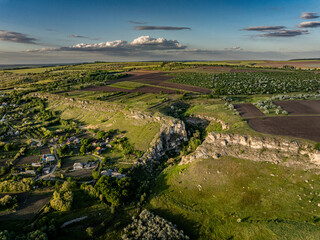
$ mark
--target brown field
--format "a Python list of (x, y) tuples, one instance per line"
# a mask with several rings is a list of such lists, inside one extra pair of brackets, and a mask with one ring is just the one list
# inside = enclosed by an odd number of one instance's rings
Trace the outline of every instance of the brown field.
[(162, 82), (157, 85), (160, 86), (161, 86), (173, 88), (185, 91), (196, 92), (204, 94), (210, 94), (211, 92), (211, 90), (206, 88), (199, 87), (188, 85), (176, 83), (166, 82)]
[(93, 86), (89, 87), (82, 90), (89, 91), (96, 91), (115, 92), (123, 92), (134, 93), (138, 92), (143, 93), (160, 93), (161, 90), (163, 94), (164, 93), (169, 94), (176, 93), (176, 91), (171, 89), (163, 88), (159, 87), (145, 86), (139, 88), (133, 89), (126, 89), (113, 87), (107, 86)]
[[(181, 84), (176, 83), (166, 82), (166, 81), (174, 77), (172, 76), (168, 76), (166, 72), (146, 71), (132, 71), (128, 72), (129, 76), (124, 78), (113, 81), (111, 82), (113, 83), (126, 81), (130, 81), (153, 85), (155, 86), (146, 86), (134, 89), (126, 89), (108, 86), (93, 86), (83, 89), (87, 91), (95, 91), (118, 92), (124, 92), (133, 93), (137, 92), (144, 93), (158, 93), (161, 91), (167, 94), (173, 94), (180, 90), (181, 91), (185, 91), (196, 92), (206, 94), (210, 94), (211, 90), (209, 89), (198, 87)], [(171, 88), (173, 89), (166, 89)]]
[(80, 169), (82, 170), (78, 170), (67, 173), (64, 173), (64, 176), (67, 177), (91, 177), (92, 175), (92, 170), (94, 169)]
[(21, 166), (27, 164), (25, 165), (29, 165), (33, 163), (41, 161), (40, 160), (40, 155), (34, 155), (32, 156), (26, 156), (22, 158), (17, 162), (16, 166)]
[(320, 116), (285, 116), (283, 117), (272, 117), (260, 118), (248, 119), (247, 121), (250, 127), (257, 131), (269, 134), (282, 135), (303, 138), (311, 140), (320, 142)]
[(47, 202), (51, 199), (52, 193), (53, 192), (35, 192), (29, 193), (31, 192), (24, 192), (26, 193), (10, 194), (11, 195), (17, 195), (18, 199), (18, 205), (19, 205), (15, 212), (2, 213), (0, 216), (0, 225), (2, 220), (7, 221), (5, 220), (12, 219), (20, 219), (18, 220), (32, 219)]
[(298, 100), (294, 101), (279, 101), (275, 102), (275, 104), (280, 106), (290, 114), (320, 114), (320, 100)]
[(279, 101), (274, 103), (280, 106), (288, 112), (290, 116), (284, 116), (262, 117), (265, 115), (252, 104), (234, 104), (235, 108), (244, 119), (246, 119), (250, 127), (259, 132), (270, 134), (290, 136), (302, 138), (320, 142), (320, 100), (298, 100), (296, 101)]
[(275, 61), (267, 61), (263, 63), (258, 63), (257, 66), (270, 67), (276, 67), (280, 68), (286, 65), (288, 66), (292, 66), (296, 68), (311, 68), (320, 67), (320, 61), (310, 60), (311, 61), (306, 60), (304, 61), (283, 61), (279, 62)]
[(240, 116), (244, 118), (259, 117), (264, 116), (264, 114), (257, 108), (252, 104), (248, 103), (244, 104), (234, 104), (235, 109), (239, 112)]
[(43, 149), (42, 147), (40, 151), (41, 155), (46, 154), (50, 154), (50, 149), (47, 147), (43, 147)]

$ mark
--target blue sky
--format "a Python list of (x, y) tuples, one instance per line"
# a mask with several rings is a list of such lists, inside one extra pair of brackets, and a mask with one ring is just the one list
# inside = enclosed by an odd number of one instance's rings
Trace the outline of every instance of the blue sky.
[(102, 60), (108, 61), (159, 60), (192, 60), (259, 59), (282, 59), (316, 57), (320, 57), (320, 17), (320, 5), (318, 0), (268, 0), (237, 0), (224, 1), (218, 0), (205, 1), (195, 0), (184, 1), (176, 0), (126, 0), (93, 0), (89, 1), (59, 0), (0, 0), (0, 64), (70, 62)]

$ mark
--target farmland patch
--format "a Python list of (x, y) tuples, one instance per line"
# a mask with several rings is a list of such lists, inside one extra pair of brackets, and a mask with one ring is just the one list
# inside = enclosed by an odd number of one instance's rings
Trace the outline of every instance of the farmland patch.
[(281, 117), (270, 117), (262, 118), (248, 119), (247, 121), (250, 127), (257, 131), (264, 133), (270, 134), (290, 136), (307, 139), (320, 142), (320, 117), (314, 116), (285, 116)]
[(298, 100), (294, 101), (278, 101), (274, 103), (279, 106), (280, 106), (290, 114), (320, 114), (320, 100)]
[(235, 109), (239, 112), (239, 115), (244, 118), (257, 117), (264, 116), (264, 114), (257, 108), (252, 104), (248, 103), (246, 104), (234, 104)]

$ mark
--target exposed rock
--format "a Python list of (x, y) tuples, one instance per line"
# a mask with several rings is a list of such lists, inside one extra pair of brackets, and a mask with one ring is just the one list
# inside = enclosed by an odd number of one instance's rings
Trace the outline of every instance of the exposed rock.
[(179, 146), (183, 143), (188, 140), (185, 125), (183, 121), (177, 119), (166, 117), (167, 118), (162, 118), (160, 131), (153, 140), (150, 145), (151, 146), (142, 158), (144, 163), (148, 163), (153, 161), (157, 161), (157, 160), (165, 155), (169, 151), (175, 151), (180, 152)]
[(306, 146), (302, 145), (297, 141), (280, 140), (276, 138), (267, 138), (246, 136), (235, 134), (216, 133), (210, 132), (203, 143), (197, 148), (195, 152), (182, 158), (181, 164), (187, 164), (199, 158), (218, 158), (221, 156), (229, 156), (246, 159), (257, 161), (266, 161), (288, 166), (293, 165), (300, 165), (309, 168), (320, 168), (320, 152), (316, 150), (312, 151)]
[(207, 116), (203, 115), (196, 114), (192, 114), (187, 120), (187, 122), (197, 124), (201, 124), (201, 120), (203, 122), (205, 120), (210, 122), (214, 122), (222, 124), (221, 125), (223, 130), (229, 129), (229, 124), (221, 120), (214, 117)]

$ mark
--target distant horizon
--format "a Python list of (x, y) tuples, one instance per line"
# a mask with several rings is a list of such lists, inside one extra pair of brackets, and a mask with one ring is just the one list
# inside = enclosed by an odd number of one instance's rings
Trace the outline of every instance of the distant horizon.
[(188, 1), (174, 0), (131, 0), (107, 1), (95, 0), (91, 1), (33, 0), (26, 1), (20, 0), (0, 0), (0, 64), (42, 63), (46, 64), (60, 62), (89, 62), (97, 60), (114, 62), (145, 61), (156, 61), (160, 58), (164, 61), (193, 61), (254, 60), (258, 59), (277, 60), (308, 58), (318, 58), (320, 54), (320, 6), (316, 0), (279, 0), (259, 1), (249, 0), (245, 1), (229, 0), (192, 0)]
[(65, 62), (45, 63), (25, 63), (5, 64), (0, 64), (0, 70), (2, 66), (3, 67), (8, 66), (8, 67), (15, 66), (28, 67), (37, 66), (35, 67), (57, 66), (61, 65), (62, 66), (66, 65), (81, 64), (103, 63), (107, 63), (128, 62), (221, 62), (228, 61), (232, 62), (243, 61), (272, 61), (276, 62), (297, 61), (309, 61), (307, 60), (314, 61), (319, 60), (320, 62), (320, 57), (318, 58), (308, 58), (292, 59), (280, 60), (260, 59), (238, 59), (230, 60), (226, 59), (220, 60), (142, 60), (138, 61), (134, 60), (122, 61), (102, 61), (98, 60), (94, 61), (74, 62)]

